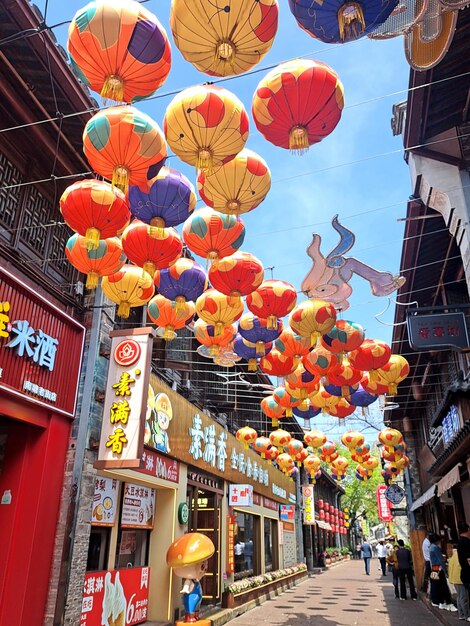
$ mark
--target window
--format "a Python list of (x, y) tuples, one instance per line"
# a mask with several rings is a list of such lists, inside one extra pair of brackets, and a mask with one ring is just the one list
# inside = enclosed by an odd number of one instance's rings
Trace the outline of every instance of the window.
[(120, 529), (117, 548), (115, 569), (130, 567), (148, 566), (148, 555), (150, 531), (145, 529)]
[(268, 518), (264, 518), (264, 536), (265, 558), (265, 571), (268, 572), (272, 571), (273, 567), (273, 520)]
[(254, 575), (260, 573), (259, 563), (259, 552), (257, 548), (259, 545), (257, 538), (256, 525), (259, 529), (259, 520), (253, 515), (236, 511), (234, 511), (235, 529), (234, 549), (235, 557), (235, 578), (236, 580)]
[(86, 571), (99, 571), (107, 569), (107, 565), (109, 548), (110, 528), (92, 527), (90, 536)]

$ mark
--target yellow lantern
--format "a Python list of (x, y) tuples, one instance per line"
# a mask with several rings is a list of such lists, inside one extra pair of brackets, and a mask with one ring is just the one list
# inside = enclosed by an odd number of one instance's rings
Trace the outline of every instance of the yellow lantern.
[(353, 450), (364, 444), (365, 440), (364, 436), (360, 432), (350, 430), (352, 431), (347, 431), (341, 436), (341, 440), (342, 444), (350, 450)]
[(397, 391), (397, 385), (401, 382), (408, 376), (410, 369), (409, 365), (406, 359), (400, 355), (392, 355), (387, 363), (383, 367), (376, 370), (377, 378), (377, 383), (388, 385), (388, 390), (391, 395), (396, 395)]
[(304, 435), (304, 440), (307, 446), (312, 448), (317, 449), (327, 442), (327, 437), (324, 433), (318, 430), (312, 430)]
[(304, 469), (309, 473), (312, 478), (314, 478), (317, 472), (321, 466), (321, 462), (320, 458), (315, 455), (309, 454), (303, 461)]
[(246, 450), (248, 449), (250, 444), (254, 443), (258, 437), (258, 434), (255, 429), (250, 427), (246, 426), (241, 428), (236, 432), (236, 436), (237, 440), (241, 442)]
[(336, 310), (333, 304), (328, 302), (313, 299), (307, 300), (299, 304), (294, 308), (289, 317), (289, 325), (295, 333), (303, 337), (309, 337), (312, 346), (316, 344), (320, 337), (328, 332), (334, 327), (336, 320)]
[(295, 466), (295, 463), (291, 457), (288, 453), (282, 453), (277, 456), (276, 462), (279, 468), (285, 473), (286, 473)]
[(269, 437), (270, 441), (272, 445), (276, 446), (281, 453), (284, 447), (284, 446), (288, 444), (292, 437), (287, 431), (281, 429), (277, 429), (272, 431)]
[(393, 448), (402, 442), (403, 438), (402, 434), (399, 430), (392, 428), (387, 427), (380, 431), (378, 435), (379, 441), (387, 448)]
[(242, 298), (224, 295), (213, 289), (209, 289), (202, 294), (196, 301), (196, 314), (208, 324), (214, 326), (214, 335), (217, 336), (222, 334), (225, 327), (228, 326), (241, 317), (244, 307)]
[(125, 318), (129, 316), (131, 306), (132, 307), (144, 306), (154, 295), (154, 286), (152, 278), (149, 274), (138, 267), (129, 265), (124, 265), (119, 271), (112, 275), (103, 277), (101, 286), (104, 294), (107, 298), (119, 305), (118, 311), (118, 315)]

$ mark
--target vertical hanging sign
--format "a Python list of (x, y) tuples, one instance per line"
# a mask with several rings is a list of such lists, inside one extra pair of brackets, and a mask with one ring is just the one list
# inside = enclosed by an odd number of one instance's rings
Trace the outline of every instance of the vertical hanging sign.
[(98, 459), (95, 463), (95, 468), (131, 468), (140, 466), (143, 453), (145, 421), (147, 405), (153, 337), (153, 328), (138, 328), (131, 331), (113, 331), (109, 334), (112, 339), (109, 368), (106, 388)]
[(391, 510), (391, 504), (386, 497), (387, 486), (384, 484), (382, 484), (377, 487), (376, 493), (377, 501), (378, 517), (384, 522), (388, 522), (392, 521), (393, 517)]
[(315, 524), (315, 518), (314, 495), (314, 490), (313, 485), (302, 485), (302, 498), (303, 520), (303, 525), (311, 525)]

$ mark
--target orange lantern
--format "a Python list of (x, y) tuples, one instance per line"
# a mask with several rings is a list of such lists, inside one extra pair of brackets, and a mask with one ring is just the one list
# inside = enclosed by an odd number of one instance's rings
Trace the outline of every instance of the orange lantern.
[(244, 307), (243, 302), (241, 298), (230, 297), (220, 293), (214, 289), (209, 289), (202, 294), (196, 301), (196, 311), (199, 317), (203, 319), (206, 323), (215, 327), (214, 336), (222, 335), (224, 327), (229, 325), (241, 317)]
[(360, 432), (351, 430), (346, 432), (342, 434), (341, 439), (342, 444), (350, 450), (352, 450), (358, 447), (363, 445), (365, 441), (365, 437)]
[(268, 328), (272, 328), (276, 326), (277, 322), (277, 318), (281, 318), (289, 314), (295, 306), (297, 298), (296, 290), (291, 284), (284, 281), (271, 279), (265, 281), (252, 293), (248, 296), (246, 301), (248, 309), (256, 316), (262, 318), (266, 318), (268, 322)]
[(318, 430), (312, 430), (304, 434), (304, 440), (307, 446), (312, 448), (317, 449), (324, 445), (327, 440), (327, 436), (322, 432)]
[(318, 300), (306, 300), (295, 307), (291, 313), (289, 319), (289, 325), (295, 333), (304, 337), (309, 337), (313, 347), (316, 344), (319, 338), (334, 327), (336, 320), (336, 310), (333, 304)]
[(279, 405), (276, 401), (272, 395), (264, 398), (261, 402), (261, 407), (264, 413), (272, 420), (272, 425), (275, 429), (278, 425), (278, 420), (284, 416), (284, 408)]
[(93, 249), (89, 249), (86, 238), (75, 233), (67, 242), (65, 250), (68, 261), (77, 269), (82, 273), (87, 275), (86, 286), (89, 289), (95, 289), (98, 285), (99, 277), (113, 274), (122, 268), (126, 259), (122, 251), (122, 246), (119, 238), (115, 237), (104, 240), (100, 240), (97, 247)]
[(147, 183), (147, 178), (150, 166), (157, 167), (162, 166), (167, 155), (167, 146), (162, 132), (156, 123), (148, 116), (132, 107), (125, 106), (107, 108), (96, 113), (86, 124), (83, 135), (83, 146), (85, 155), (91, 166), (97, 173), (107, 179), (112, 181), (113, 185), (126, 192), (129, 184), (143, 186)]
[(270, 448), (271, 444), (272, 445), (270, 441), (267, 437), (261, 436), (256, 439), (254, 443), (254, 447), (256, 451), (260, 454), (262, 458), (265, 458), (266, 451)]
[(397, 391), (397, 385), (401, 382), (408, 376), (410, 369), (409, 365), (406, 359), (400, 355), (392, 355), (387, 363), (383, 367), (376, 370), (378, 383), (388, 385), (388, 390), (391, 395), (396, 395)]
[(294, 398), (290, 395), (285, 387), (280, 386), (276, 388), (273, 392), (273, 396), (275, 400), (279, 405), (285, 409), (286, 417), (293, 417), (292, 408), (298, 406), (302, 400)]
[(288, 443), (285, 448), (289, 455), (294, 459), (304, 448), (303, 442), (294, 438), (292, 438)]
[(332, 463), (339, 456), (336, 450), (336, 444), (331, 441), (326, 441), (318, 450), (319, 453), (322, 460), (328, 463)]
[(279, 451), (283, 450), (284, 446), (288, 444), (292, 437), (287, 431), (280, 429), (272, 431), (269, 437), (270, 441)]
[(123, 250), (130, 261), (141, 267), (153, 277), (157, 269), (163, 269), (167, 268), (180, 258), (182, 253), (182, 243), (177, 231), (173, 228), (169, 228), (161, 229), (161, 233), (156, 237), (151, 236), (150, 231), (151, 227), (142, 222), (135, 220), (126, 228), (122, 236)]
[(187, 301), (183, 304), (178, 306), (176, 302), (169, 300), (160, 294), (158, 294), (148, 302), (148, 314), (153, 323), (154, 323), (162, 329), (162, 335), (163, 339), (170, 341), (174, 339), (176, 335), (175, 331), (184, 327), (191, 319), (194, 315), (195, 311), (195, 304), (191, 301)]
[(270, 461), (275, 461), (279, 454), (278, 448), (274, 445), (272, 445), (267, 449), (265, 453), (265, 458)]
[(97, 248), (101, 240), (117, 236), (129, 224), (130, 212), (124, 194), (107, 183), (95, 179), (78, 181), (66, 188), (60, 199), (60, 210), (65, 221), (72, 230), (85, 237), (85, 243), (88, 249)]
[(261, 359), (259, 364), (261, 371), (271, 376), (282, 377), (286, 376), (292, 372), (296, 367), (298, 363), (298, 359), (287, 357), (274, 348), (268, 353), (268, 354)]
[(358, 463), (362, 463), (366, 460), (370, 458), (370, 445), (365, 443), (351, 450), (351, 459)]
[(212, 261), (234, 254), (243, 243), (245, 235), (245, 228), (242, 221), (233, 216), (222, 216), (208, 207), (204, 207), (191, 215), (185, 222), (183, 228), (183, 239), (190, 250), (199, 256)]
[(287, 326), (282, 332), (278, 339), (275, 342), (275, 346), (279, 352), (288, 357), (300, 358), (308, 354), (311, 348), (310, 338), (306, 338), (296, 334)]
[(294, 459), (300, 468), (302, 464), (305, 459), (309, 456), (309, 452), (304, 448), (303, 448), (295, 455)]
[(231, 255), (218, 260), (214, 261), (209, 270), (209, 280), (213, 288), (224, 294), (237, 297), (242, 296), (246, 296), (256, 289), (263, 282), (264, 272), (263, 265), (255, 256), (245, 252), (238, 251)]
[(286, 377), (286, 387), (293, 396), (292, 390), (297, 390), (301, 393), (296, 397), (300, 397), (303, 400), (313, 393), (318, 392), (319, 386), (320, 378), (312, 374), (304, 368), (304, 366), (300, 363), (294, 371)]
[(241, 428), (236, 432), (236, 436), (237, 440), (241, 442), (246, 450), (249, 448), (249, 445), (254, 443), (258, 437), (257, 431), (250, 427), (246, 426)]
[(330, 371), (337, 367), (340, 363), (340, 357), (326, 349), (320, 343), (303, 358), (302, 362), (305, 368), (314, 375), (323, 376), (327, 376)]
[(295, 464), (293, 460), (289, 454), (287, 453), (280, 453), (277, 458), (276, 462), (280, 470), (281, 469), (285, 474), (293, 468)]
[(215, 335), (215, 327), (206, 323), (203, 319), (198, 319), (194, 324), (194, 334), (197, 341), (204, 346), (210, 348), (210, 356), (215, 357), (219, 356), (221, 347), (228, 346), (234, 339), (236, 335), (236, 326), (231, 324), (224, 327), (220, 335)]
[(129, 265), (124, 265), (119, 271), (112, 275), (103, 277), (101, 287), (105, 296), (112, 301), (119, 305), (118, 310), (118, 315), (125, 318), (129, 316), (131, 306), (134, 307), (142, 306), (148, 302), (154, 294), (154, 287), (152, 277), (141, 268)]
[(332, 469), (334, 470), (336, 474), (340, 475), (344, 475), (346, 472), (347, 468), (349, 464), (348, 460), (343, 456), (338, 456), (331, 464)]
[(329, 415), (343, 419), (351, 414), (355, 411), (356, 407), (348, 402), (345, 398), (339, 397), (337, 403), (332, 406), (328, 406), (325, 410)]
[(350, 352), (348, 358), (351, 365), (355, 369), (369, 372), (369, 376), (375, 377), (376, 370), (384, 366), (389, 361), (391, 354), (391, 350), (387, 343), (383, 341), (371, 339), (365, 339), (361, 345), (357, 349)]

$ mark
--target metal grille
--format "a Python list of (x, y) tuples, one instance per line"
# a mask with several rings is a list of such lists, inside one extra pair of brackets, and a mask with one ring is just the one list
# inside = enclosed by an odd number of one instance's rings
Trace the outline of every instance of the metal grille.
[(36, 188), (32, 187), (25, 207), (21, 235), (22, 240), (30, 246), (38, 255), (42, 256), (47, 248), (47, 230), (41, 226), (50, 222), (52, 209), (51, 205), (48, 201)]
[(49, 264), (53, 268), (71, 283), (74, 282), (75, 269), (67, 260), (65, 256), (65, 249), (66, 243), (70, 235), (65, 227), (61, 227), (57, 226), (52, 229), (50, 248), (48, 256), (50, 260)]
[(10, 228), (14, 226), (15, 216), (18, 206), (21, 194), (21, 187), (14, 187), (10, 189), (3, 189), (6, 187), (19, 184), (23, 182), (23, 178), (20, 173), (7, 159), (4, 154), (0, 154), (0, 221), (5, 227)]

